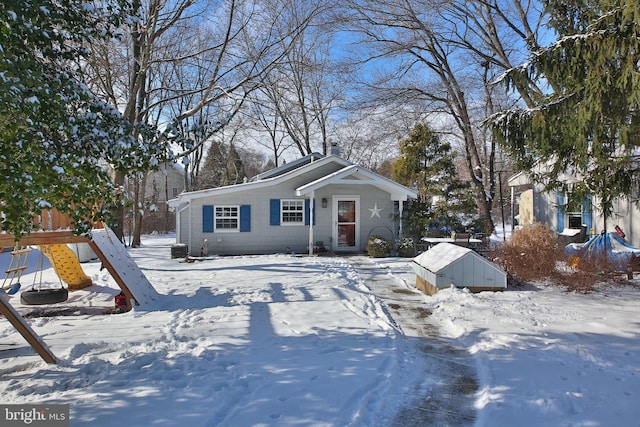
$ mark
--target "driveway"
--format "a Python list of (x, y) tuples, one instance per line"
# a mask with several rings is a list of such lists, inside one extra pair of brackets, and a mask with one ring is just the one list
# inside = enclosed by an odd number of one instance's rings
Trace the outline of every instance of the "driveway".
[[(424, 372), (418, 373), (425, 379), (416, 383), (414, 388), (406, 392), (407, 405), (399, 411), (392, 426), (422, 425), (427, 426), (472, 426), (475, 420), (474, 397), (478, 387), (473, 360), (467, 351), (452, 344), (450, 340), (440, 335), (437, 326), (433, 324), (429, 317), (431, 313), (425, 306), (424, 301), (427, 296), (416, 289), (413, 283), (395, 274), (382, 263), (377, 264), (365, 256), (354, 256), (349, 258), (362, 280), (384, 305), (405, 340), (419, 349), (426, 362)], [(404, 273), (404, 277), (412, 277)]]

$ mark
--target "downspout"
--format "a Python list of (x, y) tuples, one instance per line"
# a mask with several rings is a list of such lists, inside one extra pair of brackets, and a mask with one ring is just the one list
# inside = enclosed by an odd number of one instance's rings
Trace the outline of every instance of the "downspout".
[(310, 196), (309, 211), (309, 256), (313, 256), (313, 250), (314, 248), (313, 244), (314, 240), (314, 232), (313, 228), (314, 224), (314, 215), (313, 215), (315, 207), (314, 204), (315, 195), (315, 191), (312, 191)]

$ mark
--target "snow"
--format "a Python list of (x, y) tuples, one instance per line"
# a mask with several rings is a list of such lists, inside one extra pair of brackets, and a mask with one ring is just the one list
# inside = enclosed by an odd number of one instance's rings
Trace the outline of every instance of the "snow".
[[(415, 290), (410, 258), (308, 257), (289, 255), (214, 257), (187, 263), (169, 257), (173, 236), (146, 236), (142, 247), (129, 252), (162, 297), (156, 310), (103, 315), (104, 307), (111, 307), (119, 288), (98, 261), (81, 264), (85, 272), (93, 278), (94, 286), (70, 293), (69, 301), (57, 306), (25, 307), (15, 295), (10, 301), (21, 314), (31, 312), (28, 322), (60, 360), (56, 366), (44, 363), (7, 321), (0, 320), (0, 393), (3, 403), (69, 403), (72, 426), (169, 426), (189, 424), (195, 426), (383, 426), (387, 425), (578, 426), (640, 425), (640, 324), (637, 320), (640, 279), (629, 286), (606, 284), (590, 294), (574, 294), (547, 283), (474, 294), (457, 288), (446, 289), (429, 298)], [(441, 391), (457, 377), (455, 366), (467, 366), (468, 398), (454, 399)], [(426, 412), (421, 423), (403, 423), (409, 413)], [(59, 284), (51, 268), (42, 272), (46, 283)], [(445, 422), (424, 422), (469, 413), (473, 416)], [(22, 279), (23, 289), (30, 288), (34, 276), (31, 269)], [(8, 253), (1, 254), (0, 265), (9, 265)], [(408, 313), (418, 311), (427, 315), (411, 318)]]
[(572, 229), (566, 228), (560, 233), (558, 233), (559, 235), (572, 237), (577, 235), (580, 234), (581, 230), (579, 229)]
[(471, 249), (449, 243), (441, 243), (437, 245), (439, 250), (431, 251), (425, 251), (414, 258), (414, 261), (419, 265), (429, 269), (431, 271), (436, 273), (440, 271), (462, 257), (471, 252)]

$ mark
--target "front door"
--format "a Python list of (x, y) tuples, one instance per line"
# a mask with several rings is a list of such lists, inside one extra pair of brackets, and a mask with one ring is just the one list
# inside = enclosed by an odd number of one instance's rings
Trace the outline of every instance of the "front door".
[(355, 196), (343, 197), (335, 196), (333, 202), (333, 219), (334, 227), (333, 234), (334, 250), (339, 251), (348, 251), (359, 250), (359, 198)]

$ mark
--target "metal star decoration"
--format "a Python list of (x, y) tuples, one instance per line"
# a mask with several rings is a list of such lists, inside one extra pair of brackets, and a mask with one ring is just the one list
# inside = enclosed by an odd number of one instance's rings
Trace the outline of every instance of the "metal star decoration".
[(377, 203), (375, 203), (373, 208), (371, 208), (367, 209), (371, 212), (371, 218), (374, 218), (374, 216), (380, 218), (380, 212), (385, 209), (383, 208), (379, 208), (377, 207)]

